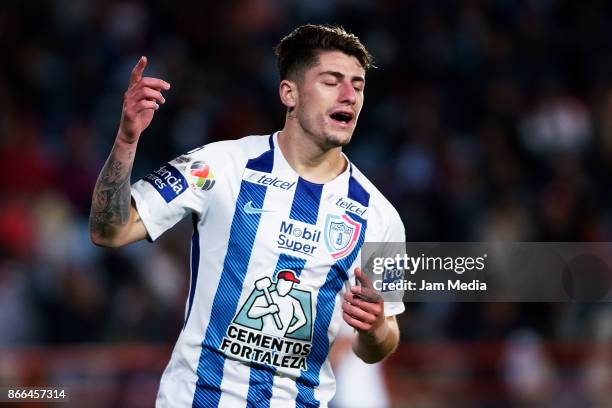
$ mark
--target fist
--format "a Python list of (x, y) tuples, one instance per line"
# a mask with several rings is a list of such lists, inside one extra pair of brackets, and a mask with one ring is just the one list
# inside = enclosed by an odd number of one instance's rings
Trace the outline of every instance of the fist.
[(170, 84), (158, 78), (146, 77), (141, 76), (147, 64), (147, 58), (143, 56), (133, 69), (131, 74), (128, 88), (124, 95), (122, 114), (120, 128), (120, 135), (123, 140), (128, 143), (135, 143), (139, 138), (141, 133), (148, 127), (152, 120), (154, 113), (165, 100), (161, 91), (170, 89)]
[(274, 304), (273, 304), (269, 306), (267, 310), (268, 310), (269, 314), (272, 314), (279, 313), (279, 309), (278, 305)]

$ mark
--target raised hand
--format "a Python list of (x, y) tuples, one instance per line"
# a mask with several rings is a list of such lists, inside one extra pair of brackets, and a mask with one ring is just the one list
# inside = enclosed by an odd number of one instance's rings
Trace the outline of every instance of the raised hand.
[(158, 78), (146, 77), (141, 76), (147, 64), (147, 58), (143, 55), (133, 69), (131, 74), (128, 88), (124, 95), (122, 114), (118, 137), (128, 143), (133, 143), (137, 142), (142, 132), (148, 127), (152, 120), (155, 112), (165, 101), (161, 91), (170, 89), (170, 84)]

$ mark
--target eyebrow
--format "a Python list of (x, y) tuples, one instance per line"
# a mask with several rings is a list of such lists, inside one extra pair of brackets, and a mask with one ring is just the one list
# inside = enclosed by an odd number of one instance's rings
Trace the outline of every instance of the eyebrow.
[[(334, 76), (337, 80), (341, 80), (346, 77), (343, 73), (336, 71), (324, 71), (319, 74), (319, 76), (325, 75), (329, 75)], [(352, 77), (351, 78), (351, 82), (360, 82), (365, 83), (365, 78), (362, 76), (354, 76)]]

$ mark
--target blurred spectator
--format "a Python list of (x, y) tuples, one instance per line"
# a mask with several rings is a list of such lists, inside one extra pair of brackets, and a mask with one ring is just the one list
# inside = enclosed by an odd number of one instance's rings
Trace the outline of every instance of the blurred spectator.
[(536, 407), (552, 404), (552, 397), (556, 387), (554, 374), (554, 370), (546, 354), (544, 347), (537, 335), (528, 331), (518, 331), (509, 336), (503, 362), (504, 377), (514, 405), (525, 407)]
[(336, 394), (329, 404), (333, 408), (388, 408), (390, 403), (384, 380), (382, 362), (371, 364), (366, 364), (357, 357), (352, 350), (352, 342), (354, 335), (354, 329), (342, 322), (331, 353), (330, 359), (336, 380)]

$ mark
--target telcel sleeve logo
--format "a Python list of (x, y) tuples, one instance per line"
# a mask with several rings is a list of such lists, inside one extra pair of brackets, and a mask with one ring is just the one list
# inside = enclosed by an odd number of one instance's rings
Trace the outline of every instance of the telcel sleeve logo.
[(169, 203), (185, 191), (188, 187), (187, 181), (178, 169), (167, 163), (144, 178), (143, 180), (151, 184), (164, 199), (168, 203)]

